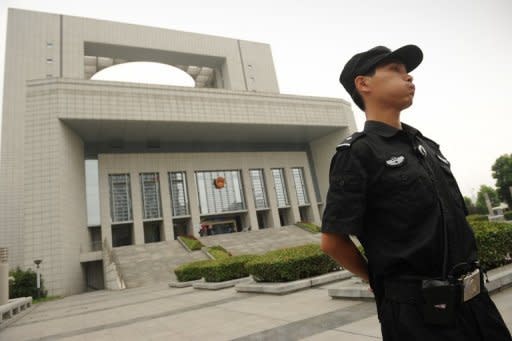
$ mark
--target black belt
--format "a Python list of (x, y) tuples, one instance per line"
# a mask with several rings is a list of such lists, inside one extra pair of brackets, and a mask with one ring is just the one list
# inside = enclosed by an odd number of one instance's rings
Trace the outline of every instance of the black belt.
[[(412, 279), (416, 276), (401, 276), (383, 280), (384, 292), (384, 299), (401, 303), (418, 304), (424, 302), (422, 291), (422, 279)], [(483, 272), (480, 273), (481, 291), (486, 292), (483, 279)]]

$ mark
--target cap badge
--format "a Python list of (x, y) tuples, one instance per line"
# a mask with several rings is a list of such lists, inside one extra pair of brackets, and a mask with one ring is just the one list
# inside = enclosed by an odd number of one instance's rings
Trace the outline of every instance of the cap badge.
[(392, 167), (398, 167), (404, 164), (405, 158), (405, 157), (401, 155), (399, 156), (394, 156), (387, 160), (386, 161), (386, 165)]

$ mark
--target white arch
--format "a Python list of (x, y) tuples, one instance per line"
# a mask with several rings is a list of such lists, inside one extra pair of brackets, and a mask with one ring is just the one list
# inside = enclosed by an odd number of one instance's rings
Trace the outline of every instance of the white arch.
[(91, 80), (102, 80), (139, 83), (193, 87), (195, 86), (195, 81), (189, 74), (182, 70), (173, 66), (167, 64), (152, 62), (128, 62), (108, 67), (98, 72), (91, 77)]

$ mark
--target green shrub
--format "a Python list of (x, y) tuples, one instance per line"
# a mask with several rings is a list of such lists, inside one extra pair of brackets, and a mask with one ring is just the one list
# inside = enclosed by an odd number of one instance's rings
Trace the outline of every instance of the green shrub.
[(504, 218), (507, 220), (512, 220), (512, 211), (508, 211), (504, 213)]
[(512, 253), (512, 224), (508, 223), (476, 221), (472, 221), (470, 224), (474, 230), (478, 251), (478, 256), (481, 266), (485, 269), (490, 269), (501, 266), (509, 262), (506, 258), (508, 254)]
[(295, 225), (302, 228), (307, 230), (312, 233), (317, 233), (321, 232), (321, 227), (317, 225), (312, 223), (299, 221), (300, 222), (295, 223)]
[(37, 289), (37, 273), (30, 269), (30, 268), (24, 271), (18, 267), (14, 270), (9, 272), (9, 276), (13, 277), (13, 280), (9, 281), (9, 298), (27, 297), (30, 296), (35, 299), (41, 297), (47, 297), (47, 292), (44, 288), (42, 276), (40, 278), (40, 296)]
[(174, 272), (178, 281), (182, 282), (185, 281), (199, 280), (199, 279), (203, 278), (203, 266), (214, 261), (212, 260), (200, 260), (202, 261), (197, 261), (189, 263), (183, 264), (174, 269)]
[(186, 244), (189, 249), (193, 251), (198, 250), (200, 250), (204, 245), (198, 240), (193, 236), (179, 236), (180, 240)]
[(318, 244), (308, 244), (300, 246), (271, 251), (250, 261), (246, 264), (246, 268), (256, 281), (261, 282), (286, 282), (319, 275), (340, 269), (339, 265), (330, 257), (323, 252)]
[(488, 217), (487, 215), (479, 214), (471, 214), (466, 217), (467, 221), (470, 223), (474, 221), (488, 221)]
[(259, 257), (254, 255), (240, 255), (227, 258), (216, 260), (202, 266), (203, 276), (206, 282), (220, 282), (249, 276), (249, 273), (244, 265), (249, 261)]
[(221, 259), (228, 258), (232, 256), (233, 255), (221, 246), (219, 245), (215, 246), (213, 246), (209, 248), (208, 249), (208, 253), (214, 257), (216, 259)]

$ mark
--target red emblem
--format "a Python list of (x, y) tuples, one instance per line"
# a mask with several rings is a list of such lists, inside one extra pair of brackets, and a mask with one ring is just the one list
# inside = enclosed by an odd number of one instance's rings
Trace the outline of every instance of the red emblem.
[(224, 177), (218, 176), (214, 181), (214, 186), (218, 189), (220, 189), (224, 187), (225, 185), (225, 181)]

